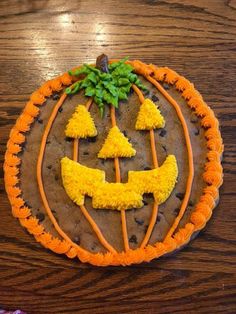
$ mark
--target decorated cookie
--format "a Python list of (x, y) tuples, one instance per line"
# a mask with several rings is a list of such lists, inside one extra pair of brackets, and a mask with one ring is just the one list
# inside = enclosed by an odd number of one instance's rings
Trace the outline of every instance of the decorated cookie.
[(4, 168), (6, 190), (11, 204), (13, 216), (46, 248), (60, 254), (99, 266), (116, 265), (129, 265), (135, 263), (147, 262), (178, 249), (183, 246), (202, 229), (210, 218), (219, 198), (218, 190), (222, 183), (222, 171), (221, 160), (223, 145), (218, 122), (213, 112), (191, 82), (171, 69), (143, 63), (137, 60), (108, 60), (107, 56), (102, 55), (97, 58), (96, 65), (82, 65), (44, 84), (33, 93), (11, 131), (6, 151)]

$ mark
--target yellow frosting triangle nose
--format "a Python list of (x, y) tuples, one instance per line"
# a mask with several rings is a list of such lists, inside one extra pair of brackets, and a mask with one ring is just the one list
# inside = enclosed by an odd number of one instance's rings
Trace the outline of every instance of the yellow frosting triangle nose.
[(104, 144), (98, 154), (98, 157), (106, 159), (106, 158), (127, 157), (131, 157), (135, 155), (136, 153), (135, 149), (133, 148), (131, 144), (121, 131), (119, 129), (116, 125), (110, 129), (110, 130)]
[(163, 128), (165, 125), (165, 121), (163, 116), (162, 116), (160, 111), (154, 103), (149, 99), (145, 99), (140, 108), (135, 126), (136, 130), (149, 130), (159, 128)]
[(83, 138), (92, 137), (97, 135), (97, 131), (93, 120), (90, 114), (84, 105), (78, 105), (75, 111), (69, 121), (66, 127), (65, 133), (67, 137), (76, 138)]

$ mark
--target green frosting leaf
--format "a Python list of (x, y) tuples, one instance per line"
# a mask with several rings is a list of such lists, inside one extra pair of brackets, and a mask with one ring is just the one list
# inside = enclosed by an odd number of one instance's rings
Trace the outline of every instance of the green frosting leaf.
[(128, 97), (127, 93), (123, 91), (120, 89), (119, 88), (118, 97), (120, 100), (127, 100), (128, 98)]
[(123, 86), (129, 84), (130, 82), (128, 78), (121, 78), (119, 79), (118, 80), (118, 86)]
[(93, 72), (92, 72), (88, 74), (87, 79), (88, 80), (95, 84), (97, 84), (98, 81), (95, 73)]
[(85, 91), (85, 95), (91, 97), (95, 95), (96, 89), (94, 87), (90, 86), (89, 86), (87, 87), (86, 87)]
[(69, 71), (69, 74), (77, 77), (82, 74), (87, 76), (85, 78), (79, 81), (74, 84), (73, 88), (66, 88), (66, 94), (74, 94), (83, 88), (85, 91), (85, 95), (89, 97), (94, 97), (94, 101), (98, 106), (101, 116), (103, 116), (105, 104), (112, 105), (117, 109), (120, 100), (127, 100), (132, 84), (136, 84), (142, 90), (146, 91), (147, 89), (141, 82), (138, 77), (133, 71), (134, 70), (132, 66), (125, 63), (129, 58), (125, 58), (121, 60), (108, 65), (109, 73), (103, 73), (98, 69), (92, 66), (85, 64), (80, 68), (73, 71)]

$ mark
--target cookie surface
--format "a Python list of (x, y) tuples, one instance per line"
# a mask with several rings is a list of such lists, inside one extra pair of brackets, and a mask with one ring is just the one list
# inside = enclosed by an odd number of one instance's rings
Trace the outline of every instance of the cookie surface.
[[(74, 85), (84, 78), (67, 74), (46, 83), (33, 94), (11, 132), (4, 165), (6, 189), (12, 206), (13, 215), (30, 231), (41, 244), (59, 254), (65, 253), (70, 258), (78, 257), (82, 261), (97, 265), (126, 265), (147, 261), (173, 251), (187, 243), (193, 234), (204, 227), (218, 201), (218, 189), (222, 182), (222, 168), (220, 163), (223, 146), (217, 119), (190, 82), (175, 72), (167, 68), (160, 68), (137, 61), (127, 61), (148, 91), (143, 92), (136, 85), (131, 88), (127, 99), (120, 102), (117, 110), (112, 106), (105, 106), (102, 119), (98, 107), (91, 97), (85, 97), (83, 91), (68, 96), (65, 92), (66, 86)], [(96, 129), (96, 136), (76, 136), (68, 137), (64, 132), (78, 105), (86, 105)], [(137, 126), (137, 117), (146, 98), (157, 107), (165, 121), (165, 125), (148, 126), (148, 121), (141, 131)], [(154, 175), (154, 170), (163, 167), (169, 156), (174, 156), (178, 171), (178, 178), (174, 180), (167, 198), (158, 199), (156, 190), (163, 192), (165, 186), (162, 182), (170, 181), (165, 170), (160, 177)], [(107, 158), (98, 158), (98, 154), (108, 138), (109, 131), (116, 126), (123, 135), (125, 144), (116, 151), (106, 150)], [(78, 182), (62, 173), (61, 161), (65, 158), (84, 167), (78, 174)], [(99, 169), (101, 175), (105, 172), (105, 182), (93, 179), (95, 187), (86, 189), (85, 185), (81, 187), (83, 175), (88, 169), (93, 170)], [(118, 187), (125, 190), (125, 196), (129, 192), (134, 194), (142, 204), (139, 208), (125, 207), (124, 197), (115, 191)], [(151, 190), (138, 184), (138, 176), (144, 179), (148, 176), (157, 178)], [(74, 189), (78, 192), (80, 188), (84, 200), (75, 201), (67, 189)], [(127, 152), (132, 156), (123, 157), (120, 152), (127, 144)], [(112, 209), (110, 198), (117, 199)], [(133, 173), (136, 181), (128, 185), (132, 178)], [(107, 188), (111, 197), (104, 197)], [(120, 170), (120, 184), (117, 166)], [(85, 122), (83, 130), (89, 125)]]

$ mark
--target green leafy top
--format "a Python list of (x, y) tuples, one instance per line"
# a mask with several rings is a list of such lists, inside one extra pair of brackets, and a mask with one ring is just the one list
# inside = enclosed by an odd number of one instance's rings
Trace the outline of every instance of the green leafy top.
[(138, 78), (136, 74), (132, 73), (134, 69), (131, 65), (124, 63), (128, 59), (123, 59), (119, 61), (108, 65), (109, 73), (105, 73), (94, 67), (86, 64), (84, 64), (81, 68), (74, 71), (69, 71), (69, 75), (78, 76), (82, 74), (87, 75), (84, 79), (77, 82), (73, 85), (73, 88), (67, 88), (65, 92), (68, 94), (73, 94), (77, 93), (80, 89), (85, 89), (85, 96), (93, 97), (95, 102), (98, 106), (100, 111), (101, 116), (103, 116), (105, 103), (110, 104), (117, 108), (119, 100), (126, 100), (132, 84), (136, 85), (143, 90), (148, 90), (141, 82)]

